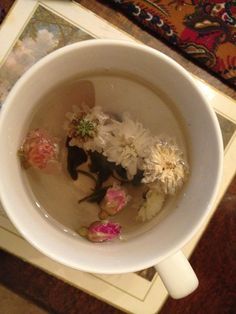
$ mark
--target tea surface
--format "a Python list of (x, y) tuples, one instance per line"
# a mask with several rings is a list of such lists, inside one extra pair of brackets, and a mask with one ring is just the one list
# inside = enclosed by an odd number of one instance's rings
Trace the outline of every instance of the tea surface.
[[(57, 86), (41, 99), (36, 111), (33, 115), (30, 129), (39, 128), (44, 128), (60, 139), (63, 148), (65, 145), (66, 136), (63, 127), (65, 119), (65, 114), (70, 111), (73, 105), (78, 105), (85, 103), (89, 106), (97, 105), (102, 107), (103, 111), (114, 115), (118, 117), (127, 112), (133, 120), (140, 121), (144, 127), (150, 130), (152, 134), (173, 137), (186, 155), (187, 153), (186, 140), (184, 134), (184, 127), (178, 114), (175, 105), (164, 95), (154, 87), (136, 78), (120, 73), (114, 73), (110, 74), (102, 73), (92, 73), (71, 80), (63, 83)], [(66, 150), (64, 150), (62, 158), (64, 161), (63, 171), (55, 176), (53, 175), (46, 175), (30, 168), (26, 172), (27, 179), (36, 201), (43, 213), (57, 221), (59, 226), (65, 231), (75, 235), (79, 228), (84, 225), (88, 225), (93, 221), (98, 220), (98, 206), (87, 202), (78, 204), (78, 200), (87, 195), (90, 188), (92, 188), (92, 182), (86, 177), (80, 176), (78, 181), (73, 181), (66, 172), (65, 159)], [(110, 219), (119, 222), (122, 226), (122, 239), (139, 234), (150, 228), (156, 224), (168, 214), (176, 205), (178, 196), (169, 198), (160, 214), (149, 222), (143, 223), (137, 222), (135, 218), (138, 210), (137, 205), (139, 201), (141, 190), (133, 188), (132, 195), (132, 201), (128, 208), (117, 214), (115, 218)]]

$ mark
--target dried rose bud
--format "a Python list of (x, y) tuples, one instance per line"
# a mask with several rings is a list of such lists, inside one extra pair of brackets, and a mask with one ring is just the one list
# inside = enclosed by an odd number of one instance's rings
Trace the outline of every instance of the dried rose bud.
[(108, 188), (108, 189), (104, 198), (100, 204), (100, 208), (101, 207), (103, 211), (107, 212), (108, 214), (112, 216), (116, 214), (124, 208), (127, 204), (130, 198), (127, 194), (126, 191), (119, 186), (118, 185), (114, 185), (113, 187)]
[(86, 237), (92, 242), (102, 242), (112, 240), (120, 236), (121, 227), (118, 223), (114, 223), (109, 221), (96, 221), (89, 226), (88, 231)]
[(58, 145), (58, 141), (49, 134), (46, 130), (40, 129), (36, 129), (29, 132), (26, 137), (21, 148), (18, 153), (22, 161), (24, 166), (31, 166), (38, 169), (43, 170), (47, 170), (49, 171), (58, 166), (59, 149)]

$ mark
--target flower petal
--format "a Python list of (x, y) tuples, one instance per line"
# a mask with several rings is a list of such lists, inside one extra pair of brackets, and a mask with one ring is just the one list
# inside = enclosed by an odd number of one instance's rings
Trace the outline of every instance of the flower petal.
[(87, 239), (93, 242), (100, 242), (109, 241), (119, 237), (121, 229), (121, 226), (117, 223), (112, 222), (108, 221), (96, 221), (89, 226), (88, 230)]
[(104, 198), (100, 205), (101, 208), (110, 215), (112, 216), (116, 214), (122, 210), (127, 204), (130, 198), (124, 189), (118, 185), (113, 185), (112, 187), (108, 188), (108, 189)]
[(161, 186), (164, 193), (167, 194), (175, 194), (179, 188), (181, 188), (187, 177), (189, 170), (187, 163), (183, 155), (183, 153), (178, 146), (168, 139), (165, 140), (156, 138), (153, 144), (150, 148), (149, 154), (144, 160), (143, 166), (144, 174), (143, 183), (150, 183), (157, 182)]
[(142, 205), (138, 212), (137, 220), (143, 222), (149, 221), (150, 220), (156, 216), (160, 211), (162, 208), (164, 203), (165, 197), (163, 194), (161, 194), (154, 190), (149, 190), (146, 195), (146, 199)]
[(59, 149), (58, 140), (49, 134), (46, 130), (42, 129), (34, 129), (29, 132), (26, 137), (20, 149), (20, 153), (24, 160), (28, 165), (41, 170), (51, 172), (59, 166)]

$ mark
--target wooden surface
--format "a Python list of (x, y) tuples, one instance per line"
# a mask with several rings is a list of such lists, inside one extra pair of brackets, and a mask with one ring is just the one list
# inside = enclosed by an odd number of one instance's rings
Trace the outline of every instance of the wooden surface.
[[(164, 306), (160, 313), (163, 314), (212, 314), (230, 314), (236, 313), (236, 263), (235, 259), (236, 255), (235, 233), (236, 227), (236, 178), (235, 178), (212, 219), (203, 237), (197, 247), (191, 259), (191, 262), (200, 280), (200, 286), (198, 290), (190, 296), (184, 299), (176, 301), (169, 299)], [(22, 261), (5, 252), (0, 251), (0, 282), (20, 294), (24, 295), (48, 310), (49, 313), (121, 313), (121, 312), (98, 300)], [(236, 99), (236, 92), (221, 82), (180, 55), (157, 39), (148, 34), (132, 23), (120, 14), (94, 0), (80, 0), (81, 4), (133, 35), (139, 40), (161, 51), (170, 56), (187, 69), (194, 74), (198, 76), (228, 95)], [(1, 0), (0, 4), (8, 10), (13, 0)]]

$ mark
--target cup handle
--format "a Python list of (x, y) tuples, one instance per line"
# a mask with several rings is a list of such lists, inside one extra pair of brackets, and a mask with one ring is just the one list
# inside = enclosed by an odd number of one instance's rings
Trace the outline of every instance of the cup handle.
[(163, 282), (170, 296), (175, 299), (179, 299), (184, 297), (188, 295), (194, 291), (198, 286), (199, 282), (196, 275), (187, 259), (182, 252), (183, 251), (179, 251), (162, 261), (155, 266), (155, 267)]

